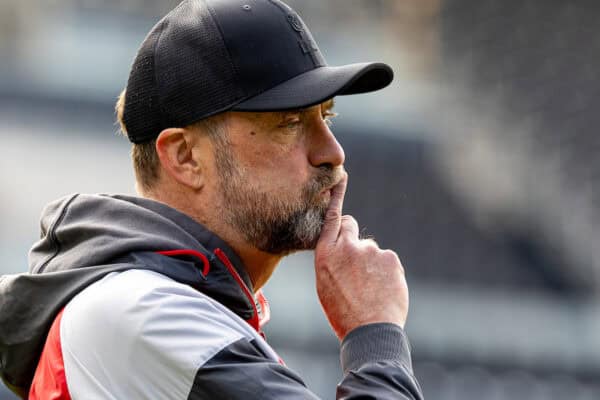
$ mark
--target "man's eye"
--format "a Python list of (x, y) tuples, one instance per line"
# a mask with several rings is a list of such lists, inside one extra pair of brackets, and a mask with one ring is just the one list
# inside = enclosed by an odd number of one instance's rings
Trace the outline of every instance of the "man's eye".
[(289, 120), (284, 122), (281, 126), (282, 128), (293, 129), (297, 128), (301, 123), (302, 122), (298, 119), (292, 119), (294, 120)]

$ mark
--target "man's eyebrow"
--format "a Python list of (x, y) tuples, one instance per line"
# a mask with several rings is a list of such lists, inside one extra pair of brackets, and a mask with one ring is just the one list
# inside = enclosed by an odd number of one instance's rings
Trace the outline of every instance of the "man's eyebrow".
[[(297, 108), (299, 109), (294, 109), (277, 112), (282, 120), (292, 115), (305, 113), (310, 109), (308, 108)], [(322, 112), (324, 112), (331, 111), (334, 107), (335, 105), (334, 100), (333, 98), (321, 103), (321, 108)]]
[(321, 105), (322, 111), (329, 111), (333, 109), (335, 105), (334, 99), (333, 98), (326, 101)]

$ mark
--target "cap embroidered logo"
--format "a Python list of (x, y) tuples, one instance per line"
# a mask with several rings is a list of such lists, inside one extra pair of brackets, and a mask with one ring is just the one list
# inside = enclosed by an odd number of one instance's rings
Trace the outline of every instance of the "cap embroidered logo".
[[(296, 31), (300, 36), (299, 45), (302, 50), (303, 54), (307, 54), (317, 52), (318, 48), (316, 44), (310, 35), (306, 34), (303, 23), (299, 16), (293, 13), (289, 13), (287, 16), (287, 20), (295, 32)], [(319, 62), (313, 58), (313, 61), (316, 65)]]

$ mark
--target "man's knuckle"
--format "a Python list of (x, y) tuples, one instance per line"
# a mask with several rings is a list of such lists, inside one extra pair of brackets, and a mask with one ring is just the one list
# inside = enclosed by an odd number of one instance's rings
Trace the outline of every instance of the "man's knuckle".
[(358, 224), (356, 220), (352, 216), (348, 215), (343, 215), (341, 218), (341, 224), (345, 231), (350, 232), (359, 230), (358, 229)]
[(371, 253), (380, 251), (380, 249), (377, 243), (374, 239), (370, 238), (366, 238), (368, 239), (361, 239), (361, 242), (367, 251)]
[(374, 258), (378, 256), (379, 250), (377, 246), (374, 242), (370, 241), (361, 241), (361, 248), (363, 253), (367, 256), (371, 258)]
[(379, 250), (379, 246), (375, 240), (371, 237), (368, 237), (364, 239), (361, 239), (368, 247), (372, 247), (378, 250)]
[(386, 259), (390, 261), (395, 261), (399, 263), (399, 258), (396, 252), (392, 251), (393, 250), (385, 249), (387, 250), (382, 250), (382, 256)]
[(328, 209), (325, 215), (325, 219), (329, 221), (333, 221), (339, 219), (340, 217), (340, 213), (339, 211), (334, 209), (330, 209), (329, 211)]

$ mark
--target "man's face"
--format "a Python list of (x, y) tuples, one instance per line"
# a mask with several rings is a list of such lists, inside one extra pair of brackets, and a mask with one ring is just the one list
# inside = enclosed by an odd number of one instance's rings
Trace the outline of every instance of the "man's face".
[(241, 233), (247, 242), (263, 252), (285, 255), (298, 250), (314, 249), (319, 238), (330, 197), (329, 190), (340, 180), (343, 169), (344, 153), (328, 127), (328, 119), (331, 115), (332, 101), (299, 111), (280, 113), (229, 113), (227, 117), (227, 133), (215, 140), (215, 158), (220, 187), (222, 216), (225, 222)]

